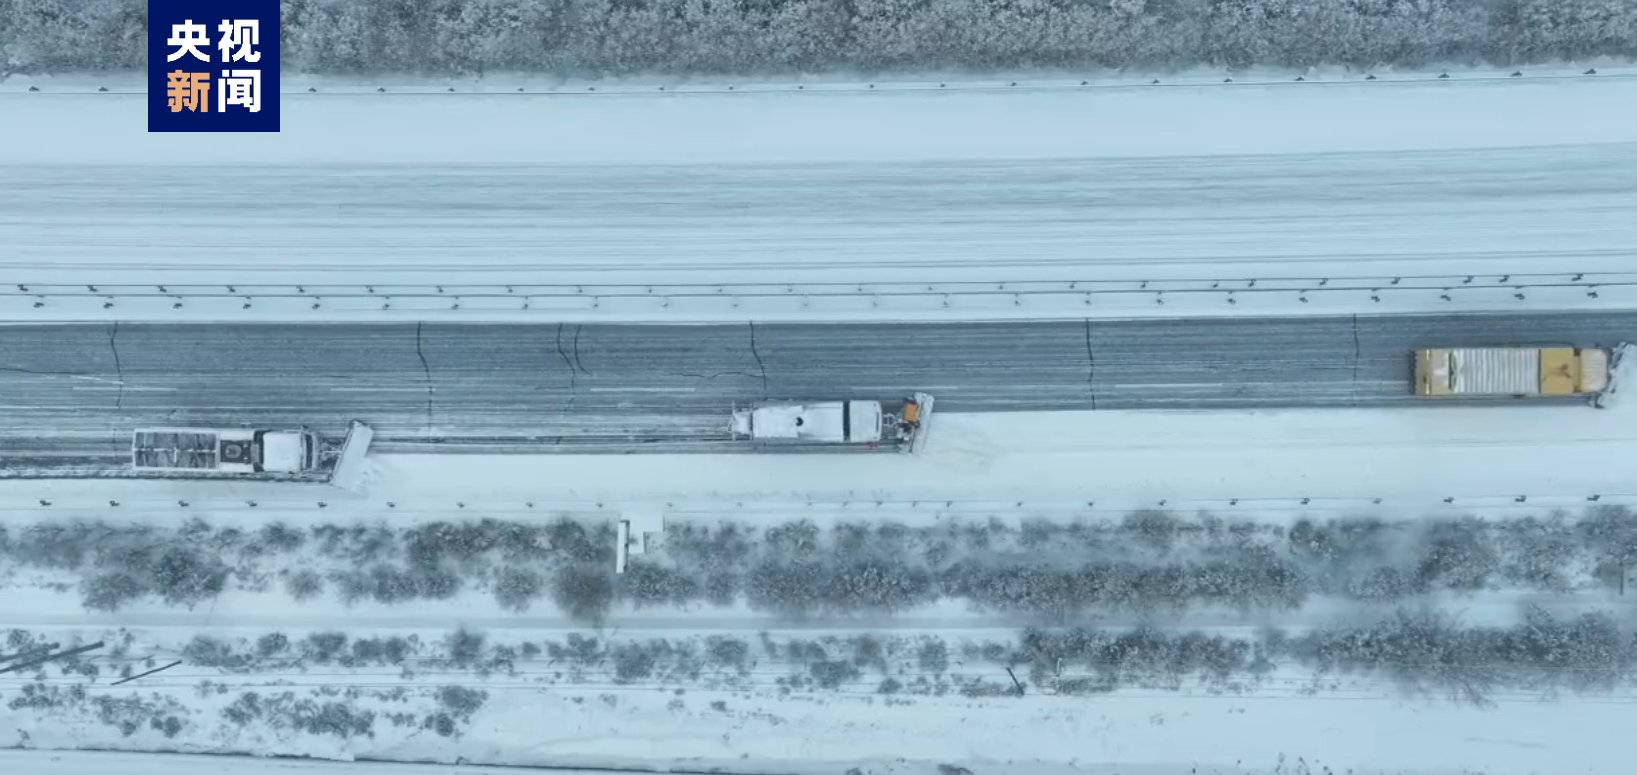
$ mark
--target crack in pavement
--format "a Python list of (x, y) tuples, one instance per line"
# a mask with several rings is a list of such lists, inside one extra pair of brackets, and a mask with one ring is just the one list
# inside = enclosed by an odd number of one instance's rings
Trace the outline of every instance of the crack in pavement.
[[(117, 385), (115, 407), (116, 414), (122, 412), (123, 396), (125, 384), (121, 359), (117, 347), (117, 335), (119, 328), (119, 321), (115, 320), (110, 327), (108, 342), (116, 370), (116, 381)], [(110, 442), (115, 444), (119, 443), (119, 432), (117, 427), (110, 427)]]
[(570, 358), (563, 344), (563, 332), (565, 324), (559, 322), (556, 333), (556, 350), (568, 369), (570, 380), (568, 399), (561, 412), (565, 414), (571, 411), (577, 396), (577, 371), (574, 363)]
[(118, 387), (115, 406), (116, 411), (122, 411), (123, 392), (125, 385), (121, 359), (117, 347), (117, 335), (119, 328), (119, 321), (114, 321), (110, 329), (109, 338), (109, 345), (116, 370), (116, 378)]
[(1360, 336), (1358, 315), (1354, 313), (1351, 317), (1351, 325), (1353, 341), (1353, 356), (1350, 388), (1352, 395), (1351, 405), (1355, 406), (1359, 405), (1358, 377), (1359, 363), (1361, 355)]
[(1089, 319), (1084, 319), (1084, 336), (1086, 353), (1088, 360), (1088, 370), (1086, 382), (1091, 404), (1091, 410), (1096, 412), (1097, 404), (1097, 397), (1094, 384), (1096, 363), (1092, 345), (1091, 330), (1093, 322)]
[(763, 399), (768, 400), (768, 380), (766, 368), (757, 348), (756, 333), (754, 322), (748, 322), (750, 343), (750, 348), (759, 370), (762, 387)]
[(581, 359), (579, 343), (581, 335), (583, 331), (583, 325), (576, 325), (576, 329), (572, 340), (573, 362), (574, 367), (579, 369), (580, 372), (590, 375), (590, 372), (584, 368)]
[(424, 323), (417, 322), (416, 333), (416, 352), (422, 366), (427, 393), (426, 408), (426, 431), (429, 435), (433, 433), (434, 424), (433, 419), (433, 397), (435, 390), (431, 377), (429, 364), (424, 354), (423, 339), (423, 329)]

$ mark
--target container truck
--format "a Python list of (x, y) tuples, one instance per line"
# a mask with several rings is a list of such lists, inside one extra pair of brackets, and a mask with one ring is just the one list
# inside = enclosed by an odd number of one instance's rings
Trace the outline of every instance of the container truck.
[(1422, 397), (1509, 397), (1513, 398), (1597, 396), (1610, 385), (1610, 351), (1604, 348), (1550, 347), (1488, 347), (1484, 348), (1434, 348), (1418, 350), (1414, 352), (1414, 372), (1415, 392)]
[(304, 430), (283, 430), (163, 428), (134, 431), (132, 447), (132, 465), (139, 470), (241, 473), (297, 473), (315, 470), (319, 466), (322, 449), (321, 440), (316, 433)]
[(857, 400), (809, 402), (769, 402), (733, 411), (729, 430), (735, 438), (748, 438), (757, 442), (876, 446), (886, 443), (910, 452), (918, 451), (924, 442), (925, 425), (930, 415), (933, 399), (926, 393), (916, 393), (891, 412), (881, 401)]

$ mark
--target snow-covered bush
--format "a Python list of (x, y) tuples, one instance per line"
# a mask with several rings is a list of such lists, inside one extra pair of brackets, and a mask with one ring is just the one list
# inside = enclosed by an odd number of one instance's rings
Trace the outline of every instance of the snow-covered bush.
[(923, 638), (917, 650), (917, 665), (922, 672), (932, 674), (940, 674), (948, 670), (948, 652), (947, 645), (942, 639), (932, 638)]
[(505, 609), (519, 612), (526, 611), (531, 603), (543, 594), (545, 587), (545, 579), (537, 572), (524, 568), (506, 567), (499, 572), (494, 583), (494, 594), (497, 602)]
[(438, 701), (446, 713), (461, 721), (466, 721), (486, 703), (489, 695), (486, 691), (459, 686), (443, 686), (438, 691)]
[(477, 663), (482, 657), (486, 637), (481, 633), (471, 631), (463, 628), (452, 633), (448, 638), (446, 642), (448, 661), (455, 666), (462, 667), (469, 666)]
[(719, 667), (730, 667), (741, 672), (748, 670), (749, 644), (741, 640), (719, 636), (709, 636), (706, 641), (705, 654), (712, 665)]
[(1607, 689), (1630, 680), (1637, 663), (1637, 639), (1620, 629), (1607, 614), (1588, 614), (1569, 620), (1558, 620), (1538, 609), (1530, 611), (1525, 622), (1511, 628), (1464, 628), (1446, 615), (1429, 611), (1408, 611), (1372, 625), (1355, 628), (1321, 629), (1287, 641), (1288, 654), (1323, 671), (1346, 672), (1368, 671), (1384, 674), (1412, 693), (1447, 693), (1466, 702), (1485, 705), (1496, 689), (1510, 687), (1548, 691), (1562, 689), (1577, 691)]
[(699, 597), (699, 585), (693, 575), (651, 563), (633, 562), (619, 578), (618, 590), (621, 597), (631, 601), (640, 606), (673, 603), (686, 603)]
[(282, 633), (275, 632), (262, 635), (256, 641), (256, 654), (264, 659), (284, 652), (289, 648), (289, 638)]
[(148, 587), (131, 575), (123, 573), (111, 573), (91, 577), (81, 584), (82, 603), (88, 610), (111, 612), (151, 592)]
[(255, 657), (252, 653), (235, 650), (233, 645), (220, 639), (206, 636), (195, 636), (182, 651), (181, 658), (190, 665), (205, 667), (217, 667), (231, 669), (240, 668), (249, 664)]
[(190, 604), (214, 597), (222, 591), (229, 570), (219, 559), (182, 547), (172, 547), (161, 553), (150, 570), (153, 588), (169, 604)]
[(338, 632), (326, 632), (311, 634), (306, 640), (305, 655), (319, 664), (329, 663), (341, 655), (346, 646), (348, 638), (346, 634)]
[(324, 588), (323, 577), (311, 569), (301, 569), (290, 575), (286, 580), (285, 584), (287, 593), (294, 599), (298, 601), (305, 601), (316, 597), (322, 593)]
[(816, 685), (824, 689), (835, 689), (843, 684), (857, 679), (861, 674), (859, 667), (849, 660), (822, 660), (814, 662), (809, 665), (809, 671)]
[(954, 598), (990, 612), (1027, 615), (1040, 624), (1072, 626), (1103, 613), (1179, 613), (1203, 606), (1246, 612), (1291, 609), (1318, 595), (1391, 603), (1442, 592), (1467, 593), (1505, 588), (1568, 594), (1601, 586), (1621, 588), (1637, 570), (1637, 513), (1619, 506), (1594, 506), (1576, 518), (1560, 513), (1504, 520), (1438, 517), (1387, 523), (1374, 519), (1298, 520), (1293, 524), (1147, 511), (1119, 521), (1091, 518), (1012, 525), (991, 521), (948, 520), (928, 527), (866, 521), (820, 528), (812, 523), (668, 523), (663, 541), (615, 575), (612, 525), (561, 520), (542, 525), (484, 520), (400, 528), (360, 525), (244, 530), (195, 522), (178, 529), (71, 520), (0, 530), (0, 560), (14, 566), (52, 571), (54, 588), (78, 587), (87, 608), (112, 612), (142, 597), (191, 606), (229, 589), (266, 592), (277, 578), (298, 601), (329, 595), (344, 602), (395, 604), (451, 598), (464, 591), (485, 590), (505, 609), (521, 612), (546, 595), (564, 615), (596, 623), (621, 606), (746, 605), (759, 612), (791, 618), (891, 614)]
[(576, 619), (591, 622), (601, 621), (606, 615), (614, 600), (615, 587), (612, 578), (612, 569), (586, 565), (571, 565), (562, 567), (554, 578), (552, 587), (553, 599), (560, 609)]
[(663, 640), (627, 643), (614, 647), (611, 652), (614, 669), (615, 681), (622, 683), (629, 683), (650, 677), (653, 673), (658, 660), (670, 654), (671, 650), (669, 644)]

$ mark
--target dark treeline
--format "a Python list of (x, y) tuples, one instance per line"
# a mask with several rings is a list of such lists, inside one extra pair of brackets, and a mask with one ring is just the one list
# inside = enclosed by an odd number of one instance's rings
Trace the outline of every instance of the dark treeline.
[[(1598, 56), (1637, 57), (1637, 3), (1630, 0), (285, 0), (282, 5), (282, 64), (289, 71), (312, 73), (398, 72), (457, 75), (512, 71), (587, 77), (647, 73), (678, 75), (1018, 68), (1141, 68), (1349, 65), (1359, 67), (1455, 62), (1514, 64)], [(0, 0), (0, 73), (140, 68), (145, 64), (146, 0)]]

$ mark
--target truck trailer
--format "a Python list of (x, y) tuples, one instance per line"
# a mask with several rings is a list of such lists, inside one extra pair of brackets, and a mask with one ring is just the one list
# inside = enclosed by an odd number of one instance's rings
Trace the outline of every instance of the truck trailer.
[(1602, 348), (1550, 347), (1490, 347), (1486, 348), (1434, 348), (1418, 350), (1414, 353), (1414, 388), (1417, 395), (1424, 397), (1515, 398), (1597, 396), (1610, 385), (1610, 351)]
[(133, 433), (132, 460), (134, 468), (143, 470), (235, 473), (297, 473), (315, 470), (321, 461), (322, 444), (318, 434), (305, 430), (203, 429), (199, 428), (138, 429)]
[(930, 414), (933, 400), (929, 394), (916, 393), (891, 412), (881, 401), (860, 400), (805, 402), (769, 402), (733, 411), (729, 430), (734, 438), (748, 438), (756, 442), (870, 446), (889, 443), (907, 451), (917, 451), (924, 440), (924, 426)]

